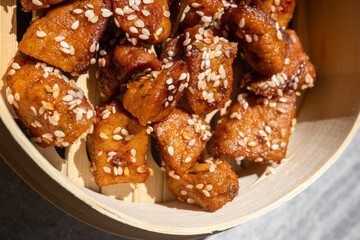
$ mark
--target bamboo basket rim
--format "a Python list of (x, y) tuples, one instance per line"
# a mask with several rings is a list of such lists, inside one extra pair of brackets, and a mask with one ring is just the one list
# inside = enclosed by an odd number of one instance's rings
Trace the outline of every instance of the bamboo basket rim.
[[(5, 103), (3, 97), (0, 97), (0, 117), (2, 121), (14, 140), (39, 168), (39, 169), (62, 188), (82, 202), (86, 204), (95, 210), (99, 213), (120, 223), (143, 230), (161, 234), (177, 235), (184, 236), (207, 235), (213, 232), (225, 230), (253, 219), (268, 212), (277, 207), (283, 204), (294, 197), (311, 184), (325, 172), (336, 160), (346, 148), (355, 134), (360, 124), (360, 108), (354, 109), (349, 121), (349, 126), (346, 130), (346, 136), (343, 140), (339, 141), (339, 146), (328, 159), (327, 159), (320, 165), (313, 168), (313, 171), (309, 177), (299, 181), (293, 189), (286, 190), (286, 194), (280, 196), (265, 206), (243, 216), (227, 221), (211, 225), (196, 227), (170, 227), (162, 225), (150, 223), (130, 216), (115, 209), (103, 203), (89, 195), (85, 192), (91, 190), (79, 185), (66, 176), (55, 168), (34, 146), (25, 136), (21, 129), (17, 125)], [(57, 203), (51, 200), (49, 194), (43, 194), (40, 183), (38, 185), (30, 184), (40, 194), (65, 211), (66, 206), (71, 207), (71, 203), (62, 201)], [(154, 205), (143, 203), (130, 203), (134, 205)], [(3, 149), (0, 149), (0, 155), (3, 155)], [(59, 199), (62, 199), (62, 196), (55, 196)], [(74, 216), (76, 214), (66, 211)], [(15, 170), (14, 164), (10, 164)], [(85, 219), (79, 219), (88, 223)], [(32, 177), (36, 180), (37, 176)]]
[[(76, 197), (102, 214), (113, 219), (132, 226), (148, 231), (166, 234), (181, 235), (193, 235), (208, 234), (212, 232), (225, 230), (241, 224), (262, 215), (283, 204), (304, 190), (323, 174), (337, 159), (346, 148), (354, 136), (360, 124), (360, 113), (359, 111), (349, 133), (335, 153), (326, 162), (326, 163), (316, 170), (312, 176), (287, 193), (265, 207), (254, 212), (236, 219), (219, 224), (197, 227), (186, 228), (178, 227), (173, 227), (171, 228), (156, 224), (151, 224), (131, 217), (123, 213), (116, 211), (97, 200), (89, 196), (80, 190), (79, 186), (52, 166), (36, 149), (31, 142), (27, 139), (22, 131), (17, 125), (10, 112), (5, 106), (4, 108), (0, 108), (0, 117), (7, 129), (18, 144), (21, 145), (24, 150), (35, 163), (51, 178)], [(2, 96), (0, 99), (0, 105), (6, 106)], [(134, 204), (148, 204), (146, 203), (131, 203)], [(11, 118), (8, 120), (4, 121), (4, 118)]]

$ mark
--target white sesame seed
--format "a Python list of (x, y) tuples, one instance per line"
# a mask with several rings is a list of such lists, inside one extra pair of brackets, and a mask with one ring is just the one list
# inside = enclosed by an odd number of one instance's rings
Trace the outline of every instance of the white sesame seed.
[(159, 36), (163, 31), (163, 28), (161, 27), (158, 29), (157, 29), (155, 33), (157, 33), (155, 34)]
[(115, 11), (116, 14), (123, 16), (124, 14), (123, 9), (119, 8), (116, 8)]
[(216, 165), (215, 164), (211, 164), (210, 168), (209, 169), (210, 172), (214, 172), (216, 167)]
[(207, 197), (210, 197), (210, 193), (206, 190), (204, 190), (206, 189), (202, 190), (203, 194)]
[(70, 46), (67, 42), (63, 41), (61, 41), (60, 44), (63, 48), (70, 48)]
[(55, 136), (58, 137), (65, 137), (65, 133), (64, 132), (60, 130), (56, 130), (54, 133)]
[(121, 129), (121, 133), (126, 136), (130, 135), (129, 134), (127, 130), (125, 129)]
[(53, 135), (50, 133), (46, 133), (42, 135), (42, 137), (51, 141), (52, 141)]
[(15, 74), (15, 70), (14, 69), (10, 69), (12, 70), (9, 70), (8, 75), (10, 75), (10, 76)]
[(39, 0), (32, 0), (32, 3), (38, 6), (42, 6), (44, 4)]
[(71, 28), (74, 30), (76, 30), (79, 26), (79, 20), (77, 20), (72, 24)]
[(122, 138), (122, 136), (118, 135), (113, 135), (113, 139), (116, 140), (121, 140)]
[(253, 147), (257, 146), (257, 143), (254, 141), (252, 141), (247, 144), (247, 145), (251, 147)]
[(136, 19), (138, 17), (135, 15), (129, 15), (127, 18), (127, 20), (131, 21), (132, 20)]
[(71, 95), (67, 95), (63, 97), (62, 100), (68, 102), (72, 101), (73, 100), (73, 96)]
[(130, 30), (130, 32), (134, 33), (138, 33), (138, 31), (136, 27), (131, 26), (129, 30)]
[(135, 149), (131, 149), (130, 152), (131, 155), (135, 157), (136, 155), (136, 150)]
[(135, 27), (143, 28), (145, 26), (144, 22), (140, 19), (139, 19), (135, 21), (134, 24)]
[(149, 16), (150, 14), (150, 12), (146, 10), (141, 10), (142, 14), (145, 16)]
[(206, 187), (204, 189), (207, 191), (211, 191), (213, 188), (214, 187), (210, 184), (206, 185)]
[(239, 23), (239, 27), (242, 28), (245, 26), (245, 20), (246, 19), (242, 18)]
[(280, 30), (278, 30), (277, 33), (277, 37), (280, 41), (281, 40), (283, 39), (282, 34)]
[(185, 163), (189, 163), (191, 161), (191, 157), (187, 157), (184, 161)]
[(181, 192), (181, 195), (187, 195), (187, 191), (185, 190), (181, 190), (180, 194)]
[(47, 34), (43, 31), (39, 31), (39, 29), (36, 33), (37, 36), (42, 38), (47, 36)]
[(148, 40), (149, 38), (149, 36), (142, 34), (141, 33), (138, 37), (143, 40)]
[(198, 189), (202, 189), (204, 186), (204, 184), (197, 184), (196, 187)]
[(187, 203), (192, 204), (195, 202), (194, 199), (191, 198), (187, 198), (186, 202), (187, 200)]
[(169, 16), (170, 18), (170, 12), (169, 11), (165, 11), (163, 15), (168, 18)]
[(65, 39), (65, 37), (60, 35), (56, 37), (55, 36), (55, 41), (58, 42), (60, 42)]
[(111, 11), (105, 8), (103, 8), (102, 10), (101, 8), (102, 14), (102, 16), (105, 18), (107, 18), (113, 15)]
[(167, 149), (170, 156), (174, 156), (174, 150), (172, 146), (169, 146), (168, 149)]
[(70, 54), (71, 53), (70, 49), (64, 48), (60, 48), (61, 51), (67, 54)]
[(106, 167), (103, 167), (104, 172), (109, 173), (111, 173), (111, 169), (110, 168), (105, 166)]
[(76, 14), (79, 14), (83, 12), (83, 10), (81, 9), (75, 9), (72, 11)]

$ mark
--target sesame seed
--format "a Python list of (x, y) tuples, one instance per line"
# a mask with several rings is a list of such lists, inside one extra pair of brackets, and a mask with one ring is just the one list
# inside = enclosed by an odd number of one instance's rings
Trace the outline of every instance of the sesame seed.
[(81, 9), (75, 9), (72, 11), (76, 14), (79, 14), (83, 12), (83, 10)]
[(246, 34), (245, 37), (246, 42), (251, 43), (252, 41), (252, 37), (250, 35)]
[(275, 0), (274, 3), (277, 7), (278, 6), (280, 5), (280, 0)]
[(111, 169), (110, 168), (105, 166), (106, 167), (103, 167), (104, 172), (109, 173), (111, 173)]
[(32, 0), (32, 3), (38, 6), (42, 6), (44, 4), (39, 0)]
[(10, 76), (15, 74), (15, 70), (14, 69), (10, 69), (12, 70), (9, 70), (8, 75), (10, 75)]
[(187, 198), (186, 202), (187, 200), (187, 203), (192, 204), (195, 202), (194, 199), (191, 198)]
[(210, 172), (214, 172), (216, 167), (216, 165), (215, 164), (211, 164), (210, 168), (209, 169)]
[(266, 125), (265, 130), (268, 134), (272, 134), (270, 133), (272, 132), (270, 127), (268, 125), (267, 127)]
[(126, 136), (130, 135), (129, 134), (127, 130), (125, 129), (121, 129), (121, 133)]
[(165, 11), (163, 15), (168, 18), (169, 16), (170, 18), (170, 12), (169, 11)]
[(121, 140), (122, 138), (122, 136), (118, 135), (113, 135), (113, 139), (116, 140)]
[(210, 193), (206, 190), (202, 190), (202, 191), (206, 197), (210, 197)]
[(108, 139), (108, 136), (104, 133), (100, 133), (100, 135), (99, 136), (103, 139)]
[(210, 184), (206, 185), (206, 187), (204, 189), (207, 191), (211, 191), (213, 188), (214, 187)]
[(280, 41), (281, 40), (283, 39), (282, 34), (280, 30), (278, 30), (277, 33), (277, 37)]
[(61, 51), (67, 54), (70, 54), (71, 53), (70, 49), (64, 48), (60, 48)]
[(170, 156), (174, 156), (174, 150), (172, 146), (169, 146), (168, 149), (167, 149)]
[(102, 11), (102, 16), (105, 18), (107, 18), (113, 15), (111, 11), (105, 8), (100, 10)]
[(135, 15), (129, 15), (127, 18), (127, 20), (131, 21), (132, 20), (136, 19), (138, 17)]
[(58, 137), (65, 137), (65, 133), (64, 132), (60, 130), (56, 130), (54, 133), (55, 136)]
[(279, 145), (277, 144), (273, 144), (271, 147), (272, 150), (276, 150), (279, 149)]
[(250, 141), (247, 145), (251, 147), (253, 147), (257, 146), (257, 143), (253, 141), (251, 143)]
[(46, 133), (42, 135), (42, 137), (51, 141), (52, 141), (53, 135), (50, 133)]
[(119, 8), (116, 8), (115, 11), (116, 14), (123, 16), (124, 14), (123, 9)]
[(144, 22), (140, 19), (139, 19), (135, 21), (134, 24), (135, 27), (143, 28), (145, 26)]
[(60, 42), (65, 39), (65, 37), (60, 35), (60, 36), (55, 37), (55, 41), (58, 42)]
[(131, 26), (130, 28), (130, 32), (134, 33), (138, 33), (138, 31), (136, 27)]
[(185, 163), (189, 163), (191, 161), (191, 157), (187, 157), (184, 161)]
[(198, 189), (202, 189), (204, 186), (204, 184), (197, 184), (196, 187)]
[(62, 100), (68, 102), (72, 101), (73, 100), (73, 96), (71, 95), (67, 95), (63, 97)]
[(39, 31), (39, 29), (36, 33), (37, 36), (43, 38), (41, 37), (45, 37), (48, 35), (43, 31)]
[(185, 190), (181, 190), (180, 194), (181, 192), (181, 195), (187, 195), (188, 192)]
[(71, 28), (74, 30), (76, 30), (79, 26), (79, 20), (77, 20), (72, 24)]
[(149, 36), (142, 34), (141, 35), (140, 33), (139, 38), (143, 40), (148, 40), (149, 38)]
[(142, 14), (145, 16), (149, 16), (150, 14), (150, 12), (146, 10), (141, 10)]
[(131, 155), (135, 157), (136, 155), (136, 150), (135, 149), (131, 149), (130, 152)]
[(159, 36), (163, 31), (163, 28), (161, 27), (158, 29), (157, 29), (155, 33), (157, 33), (155, 34)]
[(189, 184), (185, 186), (187, 187), (185, 188), (192, 189), (193, 189), (194, 186), (190, 184)]

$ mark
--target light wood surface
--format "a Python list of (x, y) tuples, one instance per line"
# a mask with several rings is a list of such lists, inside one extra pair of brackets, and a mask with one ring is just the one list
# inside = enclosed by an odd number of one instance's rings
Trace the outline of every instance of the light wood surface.
[[(160, 233), (176, 238), (184, 235), (191, 236), (224, 230), (250, 220), (273, 209), (293, 197), (313, 182), (332, 164), (345, 148), (354, 134), (359, 124), (360, 96), (360, 49), (357, 43), (360, 41), (360, 32), (357, 25), (360, 21), (360, 2), (355, 0), (345, 0), (340, 4), (336, 1), (319, 0), (315, 1), (299, 1), (294, 25), (304, 43), (306, 49), (317, 68), (319, 79), (315, 88), (308, 91), (298, 109), (298, 124), (289, 144), (288, 160), (281, 164), (273, 175), (263, 177), (264, 167), (255, 165), (241, 172), (239, 197), (215, 213), (208, 213), (176, 201), (169, 201), (173, 196), (166, 191), (163, 173), (149, 156), (148, 162), (155, 173), (147, 183), (140, 185), (134, 192), (128, 185), (118, 185), (100, 188), (95, 185), (88, 170), (89, 164), (84, 143), (80, 142), (66, 149), (66, 162), (58, 157), (54, 149), (38, 150), (25, 136), (17, 126), (3, 98), (0, 98), (0, 115), (8, 131), (8, 135), (15, 140), (24, 156), (20, 157), (18, 152), (13, 154), (18, 158), (11, 158), (8, 163), (21, 175), (25, 178), (46, 197), (71, 214), (94, 225), (116, 233), (128, 236), (145, 236), (145, 233), (154, 232), (146, 238), (153, 238)], [(1, 3), (0, 15), (1, 23), (1, 45), (0, 74), (3, 80), (9, 63), (16, 51), (16, 14), (15, 10), (16, 1), (11, 0), (5, 4)], [(92, 90), (97, 87), (90, 74), (90, 80), (86, 74), (78, 79), (77, 84), (83, 88), (93, 102), (98, 102), (98, 97)], [(47, 177), (58, 188), (72, 196), (57, 194), (44, 187), (46, 183), (36, 180), (38, 171), (46, 175), (42, 181)], [(26, 169), (24, 159), (33, 159), (33, 169)], [(79, 206), (76, 210), (71, 207), (76, 198)], [(132, 226), (126, 233), (125, 226)]]

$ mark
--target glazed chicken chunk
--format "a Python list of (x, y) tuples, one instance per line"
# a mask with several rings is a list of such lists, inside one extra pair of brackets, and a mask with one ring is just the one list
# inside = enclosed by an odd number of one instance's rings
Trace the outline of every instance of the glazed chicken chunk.
[(162, 42), (168, 38), (171, 30), (170, 13), (168, 4), (168, 0), (148, 0), (138, 1), (118, 0), (113, 2), (113, 10), (116, 24), (125, 32), (128, 39), (130, 40), (135, 46), (138, 40), (153, 44)]
[(92, 164), (92, 169), (95, 179), (96, 185), (103, 186), (119, 183), (144, 183), (149, 176), (150, 170), (146, 164), (146, 158), (148, 139), (148, 135), (146, 131), (146, 127), (141, 126), (138, 121), (124, 110), (119, 101), (115, 101), (107, 105), (98, 108), (98, 114), (100, 119), (99, 123), (95, 126), (93, 134), (89, 135), (87, 145)]
[(101, 57), (100, 71), (98, 80), (99, 82), (100, 95), (103, 101), (104, 102), (108, 102), (116, 98), (119, 94), (120, 87), (121, 83), (131, 80), (132, 75), (146, 71), (146, 72), (157, 71), (162, 67), (162, 62), (158, 60), (154, 52), (150, 50), (140, 46), (135, 46), (127, 44), (115, 46), (115, 49), (107, 51), (105, 55)]
[(173, 192), (181, 201), (185, 201), (190, 204), (194, 204), (200, 206), (209, 211), (213, 212), (219, 209), (232, 200), (237, 196), (239, 187), (237, 176), (233, 171), (228, 163), (219, 159), (208, 159), (203, 162), (196, 163), (189, 171), (178, 179), (173, 177), (167, 177), (167, 182), (169, 190)]
[(292, 90), (304, 89), (313, 87), (316, 80), (316, 74), (314, 65), (310, 62), (309, 58), (306, 54), (296, 33), (292, 30), (285, 30), (290, 39), (289, 50), (289, 57), (285, 59), (285, 65), (283, 71), (269, 77), (256, 73), (250, 73), (246, 74), (244, 80), (243, 78), (242, 87), (247, 85), (247, 89), (254, 92), (255, 94), (267, 97), (276, 96), (282, 96), (285, 91)]
[(242, 56), (256, 71), (266, 76), (270, 76), (277, 73), (281, 72), (285, 64), (285, 60), (288, 56), (288, 48), (289, 40), (283, 29), (270, 17), (257, 8), (250, 7), (243, 2), (241, 2), (238, 6), (230, 11), (228, 23), (230, 27), (235, 33), (238, 40)]
[(250, 0), (250, 1), (249, 5), (258, 8), (268, 15), (272, 17), (276, 22), (278, 22), (281, 27), (286, 27), (292, 18), (296, 3), (296, 1), (294, 0)]
[(29, 12), (35, 10), (46, 8), (50, 7), (50, 5), (56, 4), (61, 2), (65, 0), (21, 0), (22, 8), (23, 11), (25, 12)]
[(37, 20), (30, 25), (19, 44), (19, 50), (28, 55), (61, 69), (66, 72), (70, 72), (73, 75), (78, 75), (86, 73), (89, 67), (91, 59), (98, 48), (98, 42), (105, 28), (109, 18), (112, 14), (111, 9), (111, 0), (73, 0), (67, 1), (50, 9), (45, 16)]
[(237, 52), (237, 43), (228, 42), (226, 39), (212, 36), (212, 32), (198, 26), (185, 31), (185, 39), (183, 44), (186, 49), (186, 61), (188, 65), (190, 76), (190, 82), (189, 87), (187, 90), (187, 98), (190, 106), (196, 114), (204, 115), (214, 110), (224, 107), (225, 103), (229, 100), (232, 89), (233, 77), (232, 63), (236, 56)]
[(281, 97), (270, 100), (266, 98), (253, 95), (248, 95), (245, 93), (239, 95), (238, 100), (231, 108), (225, 117), (221, 119), (216, 127), (210, 147), (210, 152), (215, 155), (221, 155), (235, 157), (239, 160), (244, 158), (258, 162), (266, 161), (270, 160), (278, 162), (285, 158), (287, 149), (288, 141), (291, 134), (294, 123), (295, 109), (296, 107), (295, 102), (296, 98), (294, 92), (290, 92)]
[(77, 87), (73, 80), (69, 80), (59, 69), (49, 66), (45, 63), (31, 61), (21, 54), (16, 55), (8, 73), (6, 95), (8, 102), (13, 105), (18, 118), (26, 129), (28, 129), (34, 141), (42, 147), (56, 146), (59, 147), (66, 147), (80, 137), (84, 137), (88, 132), (92, 132), (94, 123), (96, 123), (94, 108), (84, 95), (83, 91)]
[(187, 67), (184, 61), (180, 60), (168, 63), (163, 65), (161, 71), (154, 71), (147, 75), (142, 77), (139, 81), (133, 82), (128, 84), (128, 89), (123, 98), (124, 108), (130, 112), (134, 116), (139, 119), (140, 124), (144, 126), (149, 122), (155, 122), (160, 121), (170, 114), (175, 107), (177, 102), (182, 95), (185, 88), (187, 87), (189, 79), (189, 75), (187, 71)]
[(211, 136), (210, 125), (197, 115), (191, 115), (185, 111), (180, 109), (174, 109), (168, 117), (164, 121), (154, 124), (153, 125), (154, 131), (157, 141), (162, 161), (162, 164), (171, 176), (183, 176), (197, 160)]

